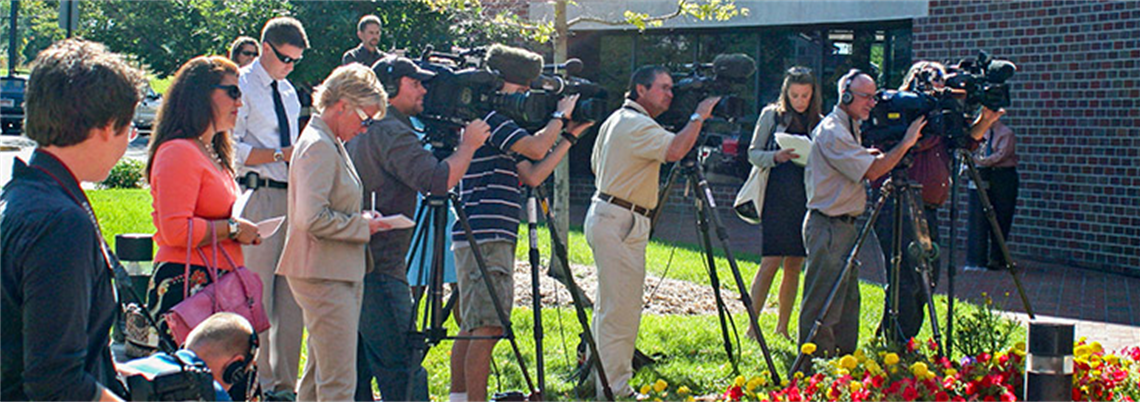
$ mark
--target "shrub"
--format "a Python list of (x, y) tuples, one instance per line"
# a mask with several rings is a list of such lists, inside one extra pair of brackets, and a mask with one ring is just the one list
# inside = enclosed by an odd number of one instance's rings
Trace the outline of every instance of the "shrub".
[(142, 187), (143, 172), (145, 167), (145, 162), (138, 160), (126, 158), (118, 162), (112, 169), (106, 179), (99, 183), (100, 187), (105, 189), (112, 188), (137, 189)]

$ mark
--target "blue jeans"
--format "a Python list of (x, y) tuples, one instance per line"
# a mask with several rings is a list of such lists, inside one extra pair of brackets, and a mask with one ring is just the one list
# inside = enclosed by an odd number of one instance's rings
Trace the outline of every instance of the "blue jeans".
[[(356, 395), (357, 401), (372, 400), (371, 380), (375, 376), (383, 401), (428, 401), (426, 370), (421, 366), (414, 366), (412, 348), (408, 335), (411, 316), (411, 293), (407, 282), (379, 273), (369, 272), (364, 277), (364, 295), (359, 330), (360, 337), (358, 351), (357, 369), (358, 377)], [(406, 395), (409, 373), (415, 371), (412, 396)]]

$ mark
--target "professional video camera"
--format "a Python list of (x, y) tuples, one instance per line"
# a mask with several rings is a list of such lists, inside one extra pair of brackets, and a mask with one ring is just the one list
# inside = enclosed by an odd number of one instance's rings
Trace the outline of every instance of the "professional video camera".
[(920, 116), (926, 116), (927, 122), (922, 132), (924, 136), (945, 136), (952, 147), (964, 147), (966, 143), (966, 117), (960, 101), (949, 91), (914, 92), (910, 91), (880, 90), (876, 95), (878, 102), (870, 114), (870, 118), (863, 123), (862, 131), (864, 145), (887, 150), (903, 139), (910, 124)]
[(1017, 69), (1016, 65), (1008, 60), (994, 59), (986, 51), (980, 51), (976, 60), (966, 59), (961, 60), (957, 65), (951, 67), (946, 82), (948, 88), (966, 91), (966, 102), (967, 110), (976, 109), (979, 104), (993, 110), (1010, 106), (1011, 102), (1009, 87), (1006, 81), (1013, 76)]
[(138, 374), (130, 375), (126, 379), (130, 394), (130, 399), (134, 401), (211, 401), (215, 400), (214, 380), (210, 371), (203, 365), (185, 364), (179, 370), (156, 374)]
[[(481, 47), (454, 53), (435, 52), (429, 46), (417, 62), (421, 67), (437, 74), (433, 79), (423, 82), (427, 92), (424, 99), (424, 110), (418, 117), (423, 118), (428, 134), (426, 140), (436, 149), (454, 149), (458, 141), (457, 130), (469, 121), (483, 117), (493, 110), (506, 114), (521, 126), (531, 128), (546, 123), (556, 109), (558, 100), (565, 95), (581, 94), (571, 118), (576, 121), (596, 121), (604, 119), (607, 113), (605, 106), (606, 91), (600, 86), (583, 78), (573, 77), (564, 78), (544, 73), (531, 84), (531, 91), (520, 93), (500, 93), (504, 81), (497, 72), (486, 68), (483, 59), (486, 49)], [(571, 74), (581, 71), (581, 60), (572, 59), (563, 65), (543, 67), (546, 71), (564, 69)]]
[(929, 86), (929, 77), (920, 75), (915, 81), (914, 91), (881, 90), (876, 94), (878, 102), (863, 127), (863, 144), (886, 149), (901, 141), (910, 123), (919, 116), (927, 116), (927, 123), (923, 130), (923, 136), (946, 136), (951, 147), (958, 148), (967, 146), (968, 122), (967, 112), (977, 109), (979, 105), (994, 110), (1010, 105), (1009, 88), (1005, 83), (1015, 72), (1016, 66), (1007, 60), (991, 59), (987, 53), (982, 51), (976, 61), (966, 59), (951, 67), (946, 82), (946, 88), (937, 90)]
[(744, 54), (720, 54), (715, 57), (712, 63), (684, 65), (687, 73), (674, 74), (673, 98), (670, 108), (656, 118), (665, 127), (677, 131), (688, 122), (689, 117), (703, 99), (714, 96), (723, 97), (714, 108), (712, 116), (730, 121), (734, 121), (748, 114), (747, 102), (735, 94), (739, 92), (738, 86), (747, 84), (748, 78), (752, 76), (756, 70), (755, 60)]

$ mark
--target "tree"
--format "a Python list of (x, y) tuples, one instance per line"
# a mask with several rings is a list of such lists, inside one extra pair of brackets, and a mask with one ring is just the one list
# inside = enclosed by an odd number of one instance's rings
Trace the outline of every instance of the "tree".
[[(734, 0), (677, 0), (677, 7), (672, 13), (654, 16), (630, 10), (625, 11), (622, 19), (612, 20), (585, 15), (568, 20), (567, 5), (578, 5), (574, 0), (552, 0), (554, 11), (554, 19), (546, 21), (527, 21), (514, 13), (507, 11), (496, 14), (493, 19), (496, 25), (508, 26), (518, 30), (520, 34), (543, 44), (552, 42), (553, 63), (559, 64), (567, 60), (567, 53), (570, 28), (577, 24), (590, 22), (613, 26), (632, 26), (643, 32), (649, 28), (662, 26), (665, 21), (684, 16), (692, 17), (702, 21), (726, 21), (735, 17), (749, 14), (749, 9), (737, 7)], [(565, 157), (558, 165), (554, 173), (554, 191), (553, 208), (555, 221), (553, 225), (559, 233), (567, 234), (569, 230), (569, 161)], [(483, 4), (478, 0), (420, 0), (430, 4), (434, 9), (482, 10)], [(557, 259), (552, 259), (550, 268), (557, 278), (569, 274), (568, 267), (563, 268)]]

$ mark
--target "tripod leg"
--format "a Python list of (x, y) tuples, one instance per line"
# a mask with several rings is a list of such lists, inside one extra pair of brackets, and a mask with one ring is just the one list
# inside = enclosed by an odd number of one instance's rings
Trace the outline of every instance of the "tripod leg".
[[(566, 246), (556, 228), (552, 225), (548, 225), (552, 242), (553, 253), (560, 261), (562, 265), (566, 270), (562, 283), (566, 286), (571, 296), (578, 320), (583, 330), (583, 335), (588, 346), (587, 368), (592, 365), (596, 370), (598, 378), (602, 385), (603, 393), (607, 400), (614, 401), (615, 397), (605, 373), (601, 360), (597, 355), (598, 348), (592, 332), (586, 310), (587, 303), (582, 296), (583, 292), (574, 279), (570, 269)], [(552, 222), (553, 217), (545, 196), (540, 188), (535, 188), (543, 213), (548, 222)]]
[[(945, 351), (942, 340), (942, 335), (940, 330), (933, 298), (933, 285), (930, 273), (934, 264), (938, 264), (938, 256), (933, 244), (929, 226), (922, 209), (918, 202), (917, 188), (905, 196), (911, 221), (911, 227), (915, 241), (911, 246), (912, 260), (916, 261), (916, 268), (920, 281), (917, 285), (925, 301), (930, 320), (932, 336), (939, 348), (938, 352), (940, 356), (945, 356)], [(922, 313), (918, 313), (920, 318)]]
[(542, 322), (540, 277), (539, 273), (540, 267), (540, 254), (538, 246), (536, 201), (534, 191), (532, 188), (528, 193), (527, 201), (528, 233), (528, 256), (531, 267), (531, 281), (533, 320), (533, 333), (535, 345), (536, 372), (539, 392), (545, 392), (546, 388), (545, 379), (545, 369), (543, 347), (544, 332)]
[(966, 164), (970, 177), (978, 186), (978, 196), (993, 233), (1006, 264), (1006, 269), (1012, 277), (1017, 291), (1028, 316), (1032, 319), (1036, 318), (1019, 278), (1014, 268), (1013, 260), (1005, 240), (1005, 236), (1001, 229), (994, 212), (993, 206), (989, 198), (985, 184), (982, 180), (973, 160), (966, 150), (959, 149), (960, 157)]
[[(803, 339), (803, 343), (809, 343), (814, 339), (827, 313), (837, 296), (840, 285), (856, 264), (858, 252), (871, 232), (885, 202), (889, 195), (889, 189), (884, 186), (884, 192), (879, 198), (874, 206), (870, 217), (861, 229), (858, 237), (847, 257), (843, 268), (840, 273), (837, 281), (833, 285), (823, 304), (820, 312), (816, 316), (808, 333)], [(800, 367), (806, 360), (807, 356), (800, 352), (790, 368), (790, 373), (801, 371)]]
[[(697, 164), (695, 172), (697, 176), (698, 198), (705, 206), (706, 214), (710, 216), (736, 284), (744, 307), (748, 315), (750, 328), (755, 332), (767, 365), (772, 377), (773, 383), (781, 383), (780, 378), (764, 336), (758, 324), (758, 313), (753, 307), (753, 303), (729, 243), (728, 233), (719, 215), (716, 214), (716, 204), (703, 173), (701, 166)], [(706, 230), (705, 237), (709, 236)]]
[(700, 229), (702, 250), (705, 257), (711, 285), (713, 292), (725, 351), (733, 369), (733, 374), (739, 374), (739, 360), (733, 350), (728, 328), (727, 312), (720, 289), (720, 283), (717, 271), (709, 229), (709, 213), (702, 202), (700, 197), (697, 197), (697, 222)]
[(459, 202), (456, 195), (452, 194), (452, 202), (456, 203), (454, 210), (461, 226), (470, 245), (470, 249), (473, 255), (487, 291), (491, 295), (490, 299), (504, 331), (502, 337), (507, 339), (510, 344), (530, 393), (536, 394), (535, 385), (529, 373), (512, 329), (510, 319), (506, 312), (510, 306), (504, 307), (496, 295), (497, 293), (491, 281), (484, 257), (476, 242), (467, 216)]

